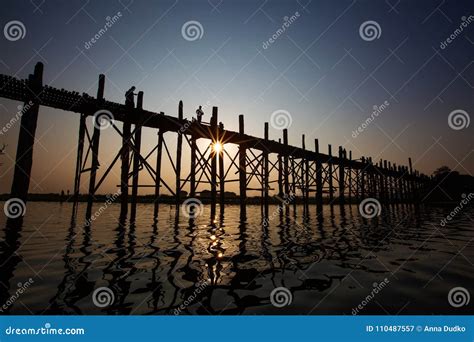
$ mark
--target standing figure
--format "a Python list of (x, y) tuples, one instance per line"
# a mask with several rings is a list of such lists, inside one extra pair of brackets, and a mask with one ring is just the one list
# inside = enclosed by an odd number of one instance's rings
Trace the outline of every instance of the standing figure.
[(125, 105), (128, 107), (134, 107), (134, 96), (136, 95), (134, 92), (136, 88), (137, 87), (133, 86), (125, 93)]
[(200, 107), (196, 110), (197, 117), (199, 124), (202, 120), (202, 116), (204, 115), (203, 109), (202, 111), (202, 106), (198, 106)]

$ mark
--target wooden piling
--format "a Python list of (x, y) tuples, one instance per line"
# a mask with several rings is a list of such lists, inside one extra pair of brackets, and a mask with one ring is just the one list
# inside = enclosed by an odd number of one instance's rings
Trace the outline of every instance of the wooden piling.
[(339, 152), (338, 150), (339, 156), (339, 168), (338, 166), (339, 173), (338, 177), (339, 185), (339, 203), (340, 205), (344, 205), (345, 201), (345, 186), (344, 179), (345, 175), (344, 170), (344, 164), (345, 155), (343, 150), (341, 146), (339, 146)]
[(365, 177), (367, 170), (368, 166), (365, 157), (361, 157), (361, 161), (365, 166), (361, 169), (360, 170), (359, 176), (360, 178), (360, 200), (363, 200), (365, 197), (365, 185), (366, 187), (365, 181)]
[(319, 153), (319, 143), (318, 139), (315, 139), (315, 144), (316, 162), (315, 160), (316, 166), (316, 195), (317, 213), (318, 215), (322, 214), (323, 198), (323, 172), (321, 159)]
[[(290, 196), (289, 193), (290, 189), (289, 178), (289, 158), (288, 154), (285, 153), (284, 157), (283, 158), (283, 165), (284, 191), (285, 195), (283, 196), (287, 197)], [(288, 131), (287, 129), (283, 129), (283, 143), (286, 149), (287, 146), (288, 148)]]
[(75, 214), (77, 206), (80, 189), (82, 171), (83, 155), (84, 145), (86, 126), (86, 120), (87, 116), (85, 114), (81, 114), (80, 118), (78, 139), (77, 152), (76, 164), (74, 185), (73, 196), (73, 213)]
[(191, 144), (191, 149), (190, 154), (191, 152), (190, 164), (191, 162), (190, 169), (190, 197), (193, 198), (196, 196), (196, 160), (197, 158), (196, 153), (197, 149), (196, 136), (192, 133), (190, 140)]
[(43, 64), (38, 62), (35, 66), (34, 73), (29, 78), (28, 83), (28, 87), (30, 91), (28, 95), (29, 100), (25, 102), (22, 111), (21, 123), (17, 146), (16, 159), (10, 197), (19, 199), (25, 203), (27, 202), (28, 192), (33, 161), (33, 154), (39, 109), (39, 102), (36, 96), (42, 91), (43, 81)]
[[(141, 161), (140, 158), (141, 148), (142, 126), (142, 119), (140, 116), (139, 123), (135, 128), (134, 141), (133, 166), (132, 190), (131, 203), (131, 221), (135, 221), (138, 191), (139, 181), (139, 174)], [(141, 112), (143, 108), (143, 98), (144, 92), (140, 91), (137, 97), (137, 115), (141, 116)]]
[[(267, 217), (269, 213), (269, 155), (267, 150), (266, 149), (262, 152), (263, 154), (263, 193), (264, 213), (265, 217)], [(264, 128), (264, 138), (265, 142), (268, 142), (269, 138), (269, 123), (265, 121)]]
[(329, 158), (328, 163), (328, 175), (329, 193), (329, 199), (331, 206), (333, 203), (333, 171), (332, 152), (332, 147), (330, 143), (328, 146), (328, 154)]
[[(183, 133), (179, 129), (177, 139), (176, 163), (176, 172), (175, 193), (175, 197), (176, 207), (178, 208), (180, 204), (181, 200), (181, 174), (182, 152)], [(180, 101), (178, 108), (178, 118), (182, 123), (183, 117), (183, 101)]]
[[(246, 191), (247, 187), (246, 182), (247, 182), (246, 173), (246, 144), (242, 142), (239, 146), (239, 183), (240, 211), (241, 217), (246, 217), (246, 198), (247, 200)], [(244, 116), (239, 114), (239, 133), (242, 137), (245, 133), (244, 124)]]
[[(301, 177), (302, 189), (304, 208), (306, 213), (308, 214), (309, 202), (309, 183), (310, 185), (309, 176), (309, 171), (310, 171), (308, 158), (303, 158), (301, 162), (302, 163), (301, 168)], [(305, 140), (305, 136), (303, 133), (302, 138), (302, 147), (304, 151), (306, 151)]]
[(158, 132), (157, 155), (156, 163), (155, 178), (155, 187), (154, 210), (154, 215), (155, 219), (157, 218), (159, 210), (159, 202), (161, 182), (161, 172), (162, 158), (163, 136), (163, 130), (159, 128)]
[[(127, 216), (128, 210), (128, 199), (129, 195), (128, 190), (129, 168), (131, 136), (131, 124), (128, 120), (123, 122), (122, 135), (121, 165), (121, 182), (120, 186), (121, 192), (121, 205), (120, 218), (123, 219)], [(129, 111), (128, 111), (127, 115), (133, 115), (134, 111), (133, 103), (130, 103), (128, 107)]]
[[(225, 205), (225, 179), (224, 158), (224, 143), (223, 143), (221, 135), (219, 133), (218, 140), (221, 144), (221, 149), (218, 156), (219, 158), (219, 182), (220, 202), (220, 210), (221, 214), (223, 214)], [(224, 127), (223, 123), (219, 123), (219, 130), (223, 132), (224, 131)]]
[[(97, 171), (99, 167), (98, 155), (99, 151), (100, 138), (101, 130), (98, 122), (94, 122), (94, 126), (93, 135), (91, 141), (91, 159), (92, 157), (91, 165), (89, 183), (88, 197), (86, 213), (86, 220), (90, 220), (92, 213), (92, 206), (94, 201), (96, 182)], [(99, 105), (104, 102), (105, 79), (105, 75), (101, 74), (99, 77), (97, 95), (97, 100), (99, 101)]]
[[(283, 196), (284, 191), (283, 182), (283, 163), (282, 158), (280, 153), (279, 152), (277, 157), (278, 169), (278, 195), (281, 199)], [(281, 144), (281, 140), (280, 137), (278, 141), (280, 145)]]
[(352, 182), (353, 182), (352, 175), (352, 171), (351, 167), (352, 161), (352, 151), (349, 151), (349, 157), (347, 170), (348, 174), (348, 200), (350, 204), (352, 200), (353, 185)]
[[(213, 220), (215, 217), (217, 198), (217, 154), (214, 146), (212, 146), (211, 153), (211, 216)], [(213, 107), (212, 111), (212, 115), (210, 124), (211, 124), (212, 139), (212, 144), (216, 143), (218, 134), (217, 135), (218, 129), (218, 107)]]

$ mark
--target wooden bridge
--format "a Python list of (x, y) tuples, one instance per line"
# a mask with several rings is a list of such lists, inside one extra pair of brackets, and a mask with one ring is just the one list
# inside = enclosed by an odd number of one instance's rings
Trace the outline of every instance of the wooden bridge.
[[(135, 219), (138, 191), (139, 185), (140, 172), (145, 170), (152, 176), (155, 200), (154, 215), (158, 214), (161, 188), (166, 188), (175, 199), (177, 206), (183, 201), (182, 194), (185, 189), (189, 189), (189, 197), (195, 198), (203, 187), (210, 190), (211, 216), (215, 215), (217, 202), (224, 209), (226, 183), (238, 181), (241, 213), (245, 217), (248, 191), (258, 191), (264, 212), (267, 216), (271, 190), (296, 206), (296, 196), (308, 208), (309, 203), (317, 203), (318, 213), (322, 211), (323, 193), (327, 194), (327, 200), (330, 204), (356, 202), (368, 197), (377, 198), (381, 203), (416, 202), (418, 192), (429, 178), (412, 169), (410, 157), (407, 166), (396, 165), (385, 160), (374, 163), (369, 156), (354, 160), (351, 152), (339, 147), (336, 156), (329, 144), (327, 154), (321, 153), (318, 139), (314, 139), (314, 151), (307, 147), (304, 134), (301, 147), (288, 145), (288, 131), (284, 128), (282, 139), (270, 140), (268, 122), (264, 126), (263, 139), (245, 134), (243, 115), (239, 115), (239, 132), (225, 130), (223, 124), (218, 122), (218, 107), (213, 107), (210, 123), (184, 118), (183, 103), (179, 102), (178, 117), (143, 110), (143, 92), (138, 92), (137, 103), (118, 104), (104, 99), (105, 75), (99, 75), (97, 97), (42, 85), (43, 65), (39, 62), (28, 79), (22, 80), (6, 75), (0, 75), (0, 96), (25, 103), (17, 146), (16, 163), (10, 197), (20, 199), (26, 203), (33, 160), (33, 152), (39, 107), (45, 106), (79, 114), (79, 129), (73, 199), (77, 204), (82, 173), (90, 172), (87, 211), (87, 217), (90, 218), (96, 193), (116, 162), (121, 162), (120, 191), (121, 217), (127, 217), (130, 202), (130, 219)], [(102, 126), (106, 117), (114, 118), (109, 123), (122, 138), (122, 145), (119, 151), (100, 179), (96, 179), (99, 166), (99, 145)], [(154, 150), (143, 156), (141, 150), (142, 127), (158, 129), (158, 137)], [(162, 159), (168, 157), (175, 175), (175, 184), (167, 184), (162, 176)], [(189, 174), (183, 178), (182, 169), (183, 143), (188, 143), (191, 153)], [(172, 132), (178, 141), (174, 157), (167, 146), (164, 133)], [(210, 142), (206, 149), (201, 150), (196, 143), (200, 139), (206, 139)], [(233, 155), (224, 147), (228, 144), (238, 145), (238, 151)], [(93, 132), (89, 132), (86, 121), (91, 116), (94, 122)], [(148, 160), (156, 152), (156, 165), (151, 165)], [(259, 186), (255, 188), (250, 187), (251, 180), (256, 180)], [(121, 130), (114, 123), (119, 121), (123, 123)], [(234, 174), (239, 176), (235, 179), (229, 179)]]

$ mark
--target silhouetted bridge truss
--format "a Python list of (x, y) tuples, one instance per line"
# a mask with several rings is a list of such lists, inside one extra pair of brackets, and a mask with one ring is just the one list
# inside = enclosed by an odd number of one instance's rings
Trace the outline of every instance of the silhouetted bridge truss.
[[(210, 188), (211, 216), (215, 215), (217, 202), (224, 209), (226, 182), (238, 182), (241, 213), (245, 216), (248, 191), (259, 192), (262, 207), (267, 215), (272, 190), (283, 201), (296, 206), (297, 199), (307, 208), (309, 203), (316, 203), (320, 213), (323, 203), (323, 192), (328, 202), (342, 204), (361, 200), (368, 197), (377, 198), (381, 203), (416, 202), (419, 191), (428, 178), (417, 171), (412, 170), (411, 158), (408, 167), (393, 164), (385, 160), (375, 163), (367, 156), (354, 161), (351, 152), (339, 147), (337, 155), (333, 155), (329, 144), (327, 154), (321, 153), (318, 140), (314, 139), (314, 152), (306, 147), (304, 134), (302, 138), (302, 148), (288, 145), (288, 131), (284, 128), (282, 139), (269, 140), (269, 123), (264, 124), (264, 138), (257, 138), (244, 133), (244, 115), (239, 115), (239, 132), (224, 130), (223, 124), (218, 122), (218, 108), (213, 106), (210, 124), (184, 118), (183, 103), (179, 102), (178, 117), (143, 110), (143, 92), (138, 92), (137, 104), (120, 104), (104, 100), (105, 75), (99, 75), (97, 97), (47, 86), (42, 81), (43, 65), (38, 63), (33, 74), (25, 81), (6, 75), (0, 75), (0, 97), (24, 102), (26, 110), (22, 115), (11, 196), (26, 202), (33, 159), (33, 151), (39, 107), (46, 106), (80, 114), (74, 193), (74, 198), (77, 203), (82, 173), (90, 172), (87, 216), (90, 217), (95, 195), (116, 162), (121, 162), (120, 196), (122, 217), (127, 216), (130, 202), (130, 217), (135, 219), (138, 188), (146, 186), (154, 187), (155, 199), (155, 216), (158, 212), (161, 188), (165, 187), (175, 199), (177, 206), (183, 201), (183, 189), (189, 189), (188, 194), (192, 199), (201, 193), (198, 188)], [(99, 166), (99, 148), (101, 128), (95, 121), (93, 132), (89, 132), (86, 122), (88, 116), (95, 118), (98, 111), (112, 113), (115, 122), (123, 122), (121, 130), (112, 122), (113, 127), (122, 138), (122, 146), (113, 161), (98, 180), (97, 173)], [(154, 149), (146, 155), (142, 155), (141, 146), (142, 127), (158, 129), (158, 138)], [(162, 161), (168, 157), (175, 175), (175, 184), (167, 184), (162, 177)], [(182, 168), (183, 141), (188, 144), (191, 152), (189, 174), (183, 179)], [(165, 136), (169, 131), (177, 135), (176, 152), (173, 157), (167, 146)], [(154, 185), (139, 185), (139, 173), (146, 170), (151, 175)], [(238, 151), (232, 156), (227, 148), (216, 149), (216, 141), (222, 145), (233, 144), (238, 146)], [(207, 139), (211, 143), (202, 151), (197, 145), (197, 139)], [(157, 156), (155, 165), (151, 165), (148, 160), (154, 152)], [(254, 178), (259, 187), (250, 188), (250, 184)], [(237, 179), (229, 179), (233, 174), (238, 175)]]

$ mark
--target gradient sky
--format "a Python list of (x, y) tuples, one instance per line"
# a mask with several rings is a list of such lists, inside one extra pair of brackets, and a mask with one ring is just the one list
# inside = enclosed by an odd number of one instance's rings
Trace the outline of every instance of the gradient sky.
[[(474, 21), (443, 50), (440, 46), (460, 25), (463, 17), (474, 15), (474, 2), (466, 0), (436, 1), (421, 0), (383, 1), (368, 0), (232, 1), (176, 1), (117, 0), (97, 1), (32, 1), (2, 1), (1, 27), (13, 20), (20, 20), (26, 27), (26, 38), (12, 42), (0, 36), (0, 73), (26, 78), (39, 60), (45, 64), (44, 83), (52, 86), (96, 95), (97, 74), (105, 73), (107, 77), (105, 95), (108, 100), (123, 102), (124, 93), (132, 84), (144, 92), (144, 108), (176, 116), (179, 99), (184, 101), (185, 115), (190, 119), (198, 105), (207, 106), (204, 119), (208, 122), (211, 106), (219, 106), (219, 118), (227, 129), (238, 130), (238, 114), (245, 114), (247, 133), (262, 136), (264, 124), (275, 110), (287, 110), (291, 115), (290, 144), (300, 146), (302, 134), (306, 134), (308, 147), (313, 149), (313, 138), (319, 138), (322, 153), (327, 151), (327, 144), (333, 144), (333, 152), (341, 144), (356, 157), (371, 156), (377, 161), (381, 158), (405, 165), (409, 156), (414, 160), (416, 169), (430, 175), (437, 166), (446, 165), (467, 175), (474, 172), (474, 123), (461, 130), (452, 130), (448, 124), (448, 116), (453, 110), (462, 109), (472, 118), (474, 111)], [(40, 111), (30, 192), (37, 193), (72, 189), (79, 118), (77, 114), (42, 107)], [(0, 193), (9, 192), (19, 127), (18, 123), (0, 138), (0, 143), (8, 144), (0, 171)], [(119, 147), (120, 137), (110, 130), (103, 132), (100, 153), (101, 172), (105, 169)], [(189, 42), (182, 37), (181, 27), (191, 19), (200, 22), (204, 31), (201, 39)], [(365, 42), (359, 34), (359, 26), (370, 19), (382, 27), (379, 39)], [(0, 98), (0, 126), (4, 126), (16, 114), (18, 103)], [(83, 46), (106, 24), (106, 17), (121, 11), (122, 17), (88, 50)], [(370, 116), (373, 105), (380, 105), (386, 101), (390, 104), (356, 139), (351, 134)], [(266, 50), (262, 46), (283, 24), (284, 17), (290, 17), (299, 12), (299, 18)], [(144, 129), (143, 148), (145, 155), (156, 143), (156, 131)], [(98, 192), (113, 192), (119, 177), (112, 176)], [(281, 138), (281, 131), (271, 127), (270, 139)], [(169, 166), (165, 166), (165, 181), (172, 183)], [(173, 149), (175, 137), (168, 133), (169, 145)], [(141, 184), (150, 184), (150, 177), (143, 176)], [(87, 174), (83, 179), (83, 193), (87, 184)], [(189, 169), (186, 155), (184, 174)]]

